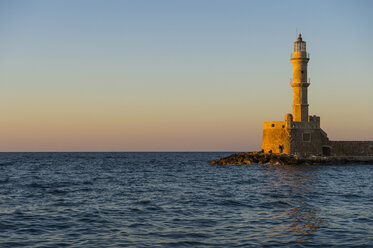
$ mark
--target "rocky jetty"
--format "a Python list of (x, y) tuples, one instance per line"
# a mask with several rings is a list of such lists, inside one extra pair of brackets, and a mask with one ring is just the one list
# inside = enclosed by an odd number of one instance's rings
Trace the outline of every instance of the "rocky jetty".
[(301, 157), (294, 155), (280, 154), (274, 153), (252, 152), (245, 153), (236, 153), (231, 155), (227, 157), (221, 158), (210, 162), (210, 164), (217, 165), (231, 165), (254, 164), (268, 164), (291, 165), (329, 165), (352, 164), (373, 164), (373, 156), (347, 157), (336, 157), (332, 156), (328, 157), (317, 156)]

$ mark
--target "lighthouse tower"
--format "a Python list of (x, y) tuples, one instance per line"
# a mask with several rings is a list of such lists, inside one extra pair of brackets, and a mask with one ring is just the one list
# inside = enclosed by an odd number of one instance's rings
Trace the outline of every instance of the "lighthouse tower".
[(306, 51), (306, 43), (302, 39), (301, 34), (299, 34), (298, 40), (294, 44), (294, 51), (291, 57), (291, 61), (293, 65), (293, 82), (290, 84), (293, 88), (293, 107), (292, 105), (293, 113), (293, 122), (308, 122), (308, 108), (307, 89), (310, 84), (307, 80), (307, 64), (309, 60), (309, 55)]
[(309, 115), (307, 93), (310, 84), (307, 78), (307, 65), (309, 60), (309, 56), (306, 50), (306, 42), (303, 41), (300, 34), (298, 38), (294, 43), (294, 51), (291, 56), (291, 60), (293, 67), (293, 80), (291, 84), (293, 91), (293, 114), (285, 114), (285, 121), (279, 121), (265, 122), (263, 125), (263, 135), (262, 148), (263, 152), (276, 153), (297, 154), (303, 156), (307, 156), (313, 154), (323, 154), (323, 145), (329, 143), (327, 135), (320, 127), (320, 117), (315, 115)]

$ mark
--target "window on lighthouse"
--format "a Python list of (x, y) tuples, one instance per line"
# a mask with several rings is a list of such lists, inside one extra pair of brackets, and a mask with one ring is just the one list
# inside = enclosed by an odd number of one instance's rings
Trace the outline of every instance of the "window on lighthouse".
[(301, 49), (301, 43), (297, 43), (296, 46), (296, 51), (300, 51)]

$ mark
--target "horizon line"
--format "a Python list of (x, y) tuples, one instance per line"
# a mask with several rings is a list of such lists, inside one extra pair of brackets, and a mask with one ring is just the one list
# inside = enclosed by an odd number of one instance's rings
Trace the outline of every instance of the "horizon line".
[(249, 151), (0, 151), (0, 153), (195, 153), (199, 152), (203, 153), (212, 152), (231, 152), (235, 153), (240, 152), (251, 152)]

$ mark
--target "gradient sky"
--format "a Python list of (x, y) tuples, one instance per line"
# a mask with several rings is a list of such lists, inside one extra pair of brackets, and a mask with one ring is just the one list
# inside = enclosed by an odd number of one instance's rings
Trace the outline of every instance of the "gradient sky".
[(302, 33), (311, 57), (308, 70), (311, 81), (309, 92), (310, 114), (321, 115), (321, 126), (333, 140), (373, 140), (373, 1), (296, 1), (180, 0), (158, 1), (32, 0), (0, 0), (0, 151), (237, 151), (258, 150), (261, 145), (263, 121), (282, 121), (285, 114), (291, 112), (292, 92), (289, 82), (292, 72), (290, 58), (297, 31)]

